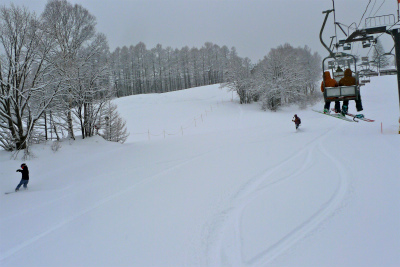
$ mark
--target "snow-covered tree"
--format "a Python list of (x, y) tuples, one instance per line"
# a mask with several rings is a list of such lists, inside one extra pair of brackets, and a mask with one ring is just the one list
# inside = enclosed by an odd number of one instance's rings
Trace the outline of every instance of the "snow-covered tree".
[(53, 43), (49, 40), (39, 19), (25, 8), (20, 8), (12, 5), (8, 8), (4, 6), (0, 8), (0, 88), (1, 92), (0, 97), (0, 146), (6, 150), (25, 149), (28, 144), (28, 140), (36, 124), (53, 100), (61, 91), (60, 83), (55, 76), (55, 71), (47, 62), (50, 52), (53, 47)]
[(83, 138), (93, 136), (95, 123), (102, 107), (105, 103), (111, 99), (114, 95), (110, 82), (110, 76), (108, 62), (108, 51), (109, 51), (106, 38), (103, 34), (97, 34), (94, 40), (86, 47), (80, 50), (78, 54), (79, 62), (76, 75), (77, 81), (72, 89), (74, 98), (73, 113), (75, 115), (79, 122)]
[(109, 100), (102, 110), (101, 116), (96, 124), (96, 128), (99, 128), (99, 133), (105, 140), (115, 142), (124, 143), (130, 134), (127, 132), (126, 123), (120, 116), (117, 110), (117, 105), (110, 101)]
[(372, 58), (372, 65), (376, 67), (381, 68), (387, 67), (390, 63), (389, 62), (389, 58), (385, 55), (385, 51), (381, 41), (379, 40), (381, 39), (377, 39), (377, 41), (375, 45), (374, 46)]
[(220, 83), (224, 81), (224, 73), (227, 69), (229, 57), (229, 50), (226, 46), (220, 47), (207, 41), (202, 48), (190, 48), (186, 46), (180, 49), (174, 49), (170, 47), (163, 48), (161, 44), (157, 44), (155, 48), (147, 49), (145, 44), (141, 42), (134, 46), (118, 48), (111, 54), (111, 65), (113, 76), (113, 80), (116, 86), (118, 96), (147, 93), (158, 93), (211, 84)]
[(245, 103), (249, 103), (253, 100), (252, 90), (251, 92), (252, 86), (251, 72), (252, 66), (249, 58), (243, 59), (237, 56), (236, 50), (233, 47), (230, 54), (230, 58), (227, 69), (225, 73), (225, 81), (221, 87), (226, 87), (238, 94), (239, 98), (241, 104)]
[(275, 110), (281, 106), (292, 103), (296, 103), (304, 105), (310, 97), (315, 91), (316, 84), (320, 78), (320, 57), (316, 53), (312, 55), (309, 47), (301, 48), (293, 48), (290, 44), (286, 44), (274, 49), (272, 49), (266, 57), (255, 66), (252, 77), (254, 80), (254, 88), (259, 92), (262, 109), (268, 109)]
[(70, 138), (75, 139), (74, 134), (72, 111), (76, 94), (76, 88), (80, 87), (79, 81), (80, 69), (85, 59), (81, 57), (81, 50), (85, 48), (88, 42), (92, 41), (95, 36), (95, 28), (96, 22), (95, 17), (88, 12), (89, 11), (77, 4), (73, 5), (65, 0), (50, 0), (46, 5), (42, 17), (47, 30), (48, 36), (53, 39), (56, 47), (52, 51), (52, 63), (57, 69), (61, 77), (63, 77), (63, 85), (67, 90), (64, 98), (66, 110), (66, 120), (68, 127), (68, 133)]

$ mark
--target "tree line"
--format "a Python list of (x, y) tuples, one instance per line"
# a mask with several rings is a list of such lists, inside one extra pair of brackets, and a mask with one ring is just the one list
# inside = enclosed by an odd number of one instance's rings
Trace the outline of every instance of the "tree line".
[(163, 48), (161, 44), (151, 49), (147, 49), (145, 44), (141, 42), (134, 46), (118, 48), (110, 54), (110, 66), (112, 70), (113, 82), (118, 97), (137, 94), (150, 93), (160, 93), (219, 83), (224, 81), (224, 75), (230, 60), (230, 49), (226, 46), (221, 47), (213, 43), (207, 42), (200, 48), (190, 48), (186, 46), (180, 49), (174, 49), (170, 47)]

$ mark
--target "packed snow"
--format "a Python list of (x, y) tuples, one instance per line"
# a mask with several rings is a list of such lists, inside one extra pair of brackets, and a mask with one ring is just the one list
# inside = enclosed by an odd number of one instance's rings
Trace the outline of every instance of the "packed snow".
[[(64, 140), (58, 151), (53, 152), (50, 142), (32, 147), (35, 158), (23, 161), (23, 155), (0, 151), (0, 263), (1, 267), (14, 266), (277, 266), (400, 266), (400, 168), (399, 101), (396, 76), (373, 77), (370, 84), (362, 87), (364, 114), (376, 122), (348, 122), (314, 112), (311, 108), (322, 109), (322, 100), (314, 106), (301, 109), (296, 106), (286, 107), (276, 112), (261, 110), (259, 104), (240, 105), (235, 95), (215, 85), (161, 94), (139, 95), (115, 99), (120, 115), (126, 120), (130, 135), (125, 144), (106, 142), (100, 136), (72, 141)], [(22, 175), (16, 171), (22, 162), (26, 162), (30, 171), (29, 190), (11, 194)], [(291, 119), (296, 112), (303, 122), (297, 132)], [(355, 113), (355, 102), (350, 100), (350, 112)]]

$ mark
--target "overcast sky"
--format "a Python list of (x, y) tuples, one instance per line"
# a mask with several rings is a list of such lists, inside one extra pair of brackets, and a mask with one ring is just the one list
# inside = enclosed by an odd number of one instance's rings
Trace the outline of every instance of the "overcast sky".
[[(207, 41), (221, 46), (236, 47), (239, 56), (248, 57), (255, 63), (267, 55), (269, 50), (287, 42), (295, 47), (306, 45), (323, 57), (327, 56), (327, 52), (322, 46), (319, 40), (319, 34), (324, 17), (322, 11), (332, 8), (332, 0), (69, 0), (70, 3), (83, 5), (97, 20), (97, 31), (106, 34), (112, 52), (117, 47), (135, 45), (140, 42), (144, 42), (149, 50), (159, 44), (165, 47), (180, 48), (184, 46), (195, 47), (200, 47)], [(397, 0), (335, 0), (336, 20), (344, 24), (349, 25), (354, 22), (359, 23), (365, 11), (365, 17), (389, 14), (395, 14), (397, 20)], [(47, 0), (0, 0), (4, 4), (23, 5), (39, 14), (43, 11)], [(326, 28), (325, 41), (330, 43), (329, 37), (334, 35), (333, 16), (331, 15)], [(391, 50), (393, 43), (388, 36), (384, 38), (384, 46), (386, 50)], [(361, 46), (356, 45), (353, 52), (359, 54), (365, 53), (369, 50), (362, 51)], [(362, 18), (361, 26), (365, 22)]]

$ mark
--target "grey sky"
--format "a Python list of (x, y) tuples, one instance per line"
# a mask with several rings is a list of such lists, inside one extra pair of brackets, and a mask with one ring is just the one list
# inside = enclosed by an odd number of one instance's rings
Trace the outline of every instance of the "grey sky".
[[(210, 42), (220, 45), (235, 46), (240, 57), (248, 57), (255, 63), (267, 55), (270, 49), (282, 44), (288, 43), (295, 47), (308, 45), (313, 52), (317, 52), (323, 57), (328, 54), (319, 41), (319, 33), (324, 17), (322, 11), (332, 8), (332, 0), (68, 0), (72, 3), (78, 3), (90, 11), (97, 19), (97, 31), (106, 34), (111, 51), (118, 47), (135, 45), (139, 42), (145, 43), (148, 49), (154, 47), (158, 43), (166, 47), (180, 48), (184, 46), (195, 47), (200, 47), (206, 42)], [(395, 14), (397, 19), (397, 0), (335, 0), (336, 21), (349, 25), (353, 22), (359, 23), (368, 3), (371, 2), (364, 18), (372, 15)], [(39, 14), (43, 11), (47, 0), (1, 0), (6, 4), (12, 3), (25, 6)], [(333, 16), (331, 15), (327, 25), (325, 39), (329, 43), (329, 37), (334, 35)], [(394, 45), (389, 36), (384, 38), (384, 46), (387, 51)], [(361, 46), (356, 45), (353, 52), (359, 54), (367, 53), (368, 49), (362, 50)], [(381, 5), (379, 11), (375, 13)]]

